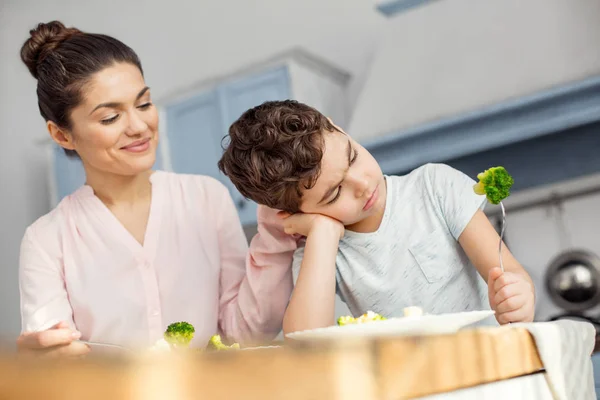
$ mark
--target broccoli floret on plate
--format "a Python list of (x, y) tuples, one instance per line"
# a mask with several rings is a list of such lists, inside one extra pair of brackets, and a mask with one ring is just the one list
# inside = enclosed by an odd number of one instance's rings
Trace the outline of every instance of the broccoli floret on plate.
[(213, 335), (210, 339), (207, 348), (210, 349), (219, 351), (220, 350), (225, 350), (240, 349), (240, 345), (237, 343), (233, 343), (233, 344), (229, 346), (223, 343), (221, 338), (220, 335)]

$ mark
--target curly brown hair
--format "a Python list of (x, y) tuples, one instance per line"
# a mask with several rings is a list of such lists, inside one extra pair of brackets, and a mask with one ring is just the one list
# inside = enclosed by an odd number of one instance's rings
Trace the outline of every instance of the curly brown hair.
[(337, 130), (330, 120), (314, 108), (293, 100), (269, 101), (246, 111), (229, 127), (229, 133), (224, 139), (229, 141), (218, 164), (219, 168), (232, 182), (241, 194), (257, 203), (276, 209), (294, 213), (300, 210), (302, 190), (312, 188), (319, 176), (324, 144), (323, 134), (326, 130), (332, 132)]

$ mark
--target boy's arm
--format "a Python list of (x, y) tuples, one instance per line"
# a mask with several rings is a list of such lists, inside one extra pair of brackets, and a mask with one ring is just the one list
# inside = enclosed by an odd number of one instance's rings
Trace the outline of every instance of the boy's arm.
[(497, 313), (496, 317), (500, 323), (517, 322), (530, 322), (534, 319), (535, 299), (535, 293), (533, 281), (529, 275), (504, 244), (502, 248), (502, 256), (504, 268), (504, 273), (500, 270), (499, 264), (498, 248), (500, 237), (482, 210), (478, 210), (459, 237), (459, 243), (479, 273), (488, 283), (488, 294), (491, 306)]
[(428, 164), (425, 169), (426, 184), (433, 201), (438, 207), (438, 211), (446, 223), (449, 231), (460, 244), (472, 263), (487, 283), (490, 305), (496, 312), (496, 317), (500, 323), (515, 322), (527, 322), (533, 320), (535, 298), (532, 280), (524, 269), (505, 246), (503, 246), (503, 263), (505, 267), (505, 274), (500, 270), (498, 252), (499, 236), (481, 209), (486, 205), (486, 197), (475, 194), (473, 187), (475, 181), (461, 172), (444, 164)]
[[(487, 281), (490, 271), (494, 268), (499, 267), (498, 247), (500, 238), (495, 229), (483, 211), (478, 210), (465, 228), (459, 239), (459, 243), (483, 279)], [(505, 271), (521, 275), (527, 281), (533, 285), (533, 282), (529, 275), (512, 254), (505, 244), (502, 245), (502, 253), (503, 263)]]
[(324, 216), (319, 215), (297, 214), (286, 219), (286, 232), (291, 233), (297, 233), (307, 236), (300, 269), (290, 302), (286, 311), (283, 323), (283, 329), (285, 334), (300, 330), (313, 329), (333, 325), (335, 317), (335, 302), (336, 290), (335, 267), (339, 241), (344, 232), (344, 227), (340, 222)]

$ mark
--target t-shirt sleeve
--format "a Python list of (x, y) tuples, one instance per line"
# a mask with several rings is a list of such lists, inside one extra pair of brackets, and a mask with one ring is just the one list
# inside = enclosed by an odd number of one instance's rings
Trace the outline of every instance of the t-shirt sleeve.
[(458, 240), (460, 236), (477, 211), (484, 209), (487, 201), (485, 196), (476, 194), (473, 189), (476, 182), (471, 178), (465, 174), (445, 164), (426, 164), (424, 171), (428, 191), (438, 212), (445, 222), (453, 237)]

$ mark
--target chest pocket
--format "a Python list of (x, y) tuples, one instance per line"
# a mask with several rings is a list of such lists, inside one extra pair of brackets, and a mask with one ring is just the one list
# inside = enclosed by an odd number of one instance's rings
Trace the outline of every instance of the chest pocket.
[(463, 261), (458, 248), (459, 245), (451, 236), (440, 230), (437, 230), (423, 237), (420, 238), (409, 245), (409, 251), (429, 283), (437, 283), (448, 279), (463, 268)]

